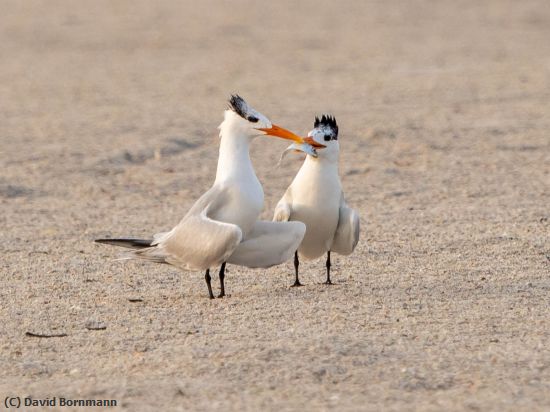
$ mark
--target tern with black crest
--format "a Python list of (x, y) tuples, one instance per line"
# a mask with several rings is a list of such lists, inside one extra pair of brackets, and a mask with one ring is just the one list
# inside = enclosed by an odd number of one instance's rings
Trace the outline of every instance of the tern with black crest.
[[(327, 253), (326, 268), (326, 284), (333, 284), (330, 277), (331, 259), (331, 252), (346, 255), (351, 254), (357, 245), (359, 238), (360, 226), (358, 213), (346, 204), (338, 171), (339, 148), (338, 135), (338, 126), (334, 117), (325, 115), (320, 118), (315, 118), (314, 127), (304, 141), (315, 148), (317, 156), (307, 155), (303, 164), (293, 181), (276, 207), (273, 220), (278, 222), (291, 221), (300, 221), (306, 223), (306, 233), (300, 245), (295, 253), (294, 263), (295, 269), (295, 282), (292, 286), (301, 286), (298, 270), (300, 258), (307, 260), (315, 259)], [(290, 147), (298, 148), (300, 144), (294, 144)]]
[(230, 100), (229, 109), (224, 112), (224, 119), (220, 126), (220, 146), (216, 177), (213, 186), (199, 198), (179, 223), (171, 231), (154, 235), (152, 239), (97, 239), (96, 242), (115, 245), (134, 249), (125, 257), (143, 259), (160, 263), (167, 263), (184, 270), (204, 270), (210, 299), (214, 297), (211, 285), (210, 269), (221, 265), (220, 275), (221, 297), (225, 295), (224, 273), (226, 263), (256, 268), (266, 268), (289, 260), (303, 238), (306, 226), (300, 222), (275, 222), (258, 220), (264, 201), (263, 189), (254, 171), (249, 154), (249, 145), (257, 136), (273, 136), (293, 141), (299, 147), (314, 154), (314, 150), (297, 135), (272, 123), (267, 117), (250, 107), (242, 97), (233, 94)]

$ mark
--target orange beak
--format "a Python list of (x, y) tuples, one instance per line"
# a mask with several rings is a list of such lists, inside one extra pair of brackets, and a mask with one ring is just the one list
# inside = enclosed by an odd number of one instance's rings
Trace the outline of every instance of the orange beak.
[(268, 135), (278, 137), (296, 142), (301, 144), (304, 143), (304, 139), (289, 131), (285, 129), (274, 124), (273, 123), (271, 128), (258, 128), (257, 130), (262, 131)]
[(302, 140), (315, 148), (326, 148), (326, 146), (317, 142), (311, 137), (307, 137)]

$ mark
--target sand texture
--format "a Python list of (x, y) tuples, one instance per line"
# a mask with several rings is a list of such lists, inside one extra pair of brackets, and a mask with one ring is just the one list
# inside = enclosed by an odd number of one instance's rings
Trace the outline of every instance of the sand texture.
[[(0, 402), (6, 396), (61, 397), (119, 400), (119, 411), (277, 411), (550, 410), (550, 7), (548, 1), (348, 1), (344, 2), (162, 1), (28, 1), (0, 1), (0, 225), (1, 229), (0, 292)], [(292, 262), (263, 271), (229, 266), (225, 284), (230, 297), (209, 301), (202, 273), (182, 272), (168, 265), (116, 261), (118, 249), (92, 243), (95, 237), (130, 235), (143, 238), (171, 228), (214, 180), (218, 151), (217, 130), (230, 93), (237, 92), (276, 123), (303, 134), (311, 128), (315, 114), (334, 113), (340, 125), (341, 175), (348, 202), (361, 214), (362, 236), (353, 256), (333, 258), (333, 287), (324, 286), (324, 260), (302, 263), (303, 288), (289, 288), (293, 280)], [(265, 193), (264, 218), (268, 218), (301, 164), (300, 156), (289, 155), (279, 168), (276, 163), (287, 142), (258, 137), (250, 152)], [(67, 335), (45, 339), (26, 333)]]

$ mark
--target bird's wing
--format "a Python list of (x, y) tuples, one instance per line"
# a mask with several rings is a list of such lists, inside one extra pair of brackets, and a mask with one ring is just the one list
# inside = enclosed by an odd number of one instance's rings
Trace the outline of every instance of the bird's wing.
[(358, 243), (360, 230), (360, 222), (358, 213), (353, 209), (347, 206), (343, 194), (341, 196), (339, 212), (339, 220), (332, 246), (330, 250), (343, 255), (348, 255), (352, 253)]
[(234, 252), (227, 261), (228, 263), (253, 268), (266, 268), (283, 263), (291, 258), (301, 242), (305, 234), (306, 226), (300, 221), (284, 222), (257, 221), (252, 230), (244, 241), (238, 245)]
[(214, 220), (210, 216), (226, 205), (228, 196), (226, 191), (215, 186), (200, 198), (177, 226), (169, 232), (156, 236), (154, 242), (155, 246), (134, 252), (137, 257), (153, 260), (157, 260), (161, 258), (172, 265), (190, 270), (201, 270), (220, 265), (231, 255), (242, 239), (242, 230), (236, 225)]
[(273, 221), (282, 222), (290, 221), (291, 213), (292, 197), (291, 192), (291, 188), (289, 187), (281, 199), (278, 203), (275, 209), (274, 214)]

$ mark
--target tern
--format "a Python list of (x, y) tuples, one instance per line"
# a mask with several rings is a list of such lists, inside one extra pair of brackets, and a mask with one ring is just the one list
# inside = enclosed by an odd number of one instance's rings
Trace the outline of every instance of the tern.
[(250, 107), (244, 99), (237, 95), (232, 95), (229, 101), (229, 107), (224, 113), (224, 119), (220, 126), (220, 146), (216, 177), (213, 186), (199, 198), (179, 223), (170, 231), (154, 235), (152, 239), (97, 239), (96, 242), (134, 249), (123, 259), (143, 259), (160, 263), (167, 263), (184, 270), (204, 270), (210, 299), (214, 298), (211, 285), (210, 269), (221, 265), (219, 276), (221, 291), (219, 297), (225, 296), (224, 280), (226, 263), (255, 268), (265, 268), (280, 264), (290, 259), (303, 238), (306, 228), (302, 222), (275, 222), (258, 220), (264, 201), (263, 189), (254, 171), (249, 152), (250, 143), (258, 136), (273, 136), (293, 141), (296, 148), (315, 155), (315, 151), (302, 138), (287, 130), (272, 123), (267, 117)]
[[(327, 253), (326, 268), (326, 284), (332, 284), (330, 276), (331, 260), (331, 252), (346, 255), (352, 254), (359, 240), (360, 225), (358, 213), (346, 204), (338, 171), (339, 146), (338, 137), (338, 126), (334, 117), (324, 114), (320, 119), (316, 116), (313, 128), (304, 141), (317, 149), (318, 156), (307, 155), (302, 166), (276, 207), (273, 220), (278, 222), (291, 221), (300, 221), (306, 223), (306, 233), (294, 256), (295, 282), (292, 286), (301, 286), (298, 273), (299, 259), (313, 260)], [(294, 143), (289, 149), (298, 146)]]

